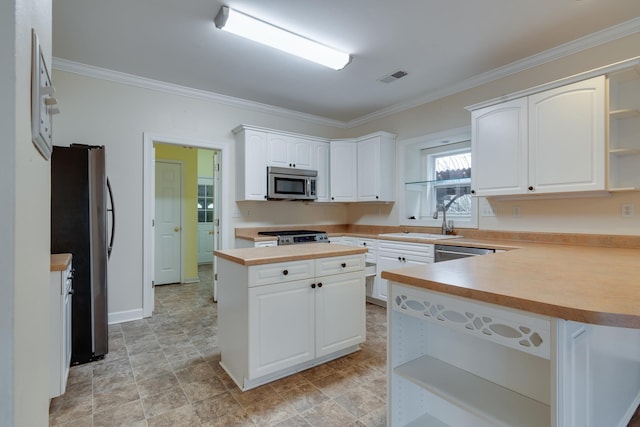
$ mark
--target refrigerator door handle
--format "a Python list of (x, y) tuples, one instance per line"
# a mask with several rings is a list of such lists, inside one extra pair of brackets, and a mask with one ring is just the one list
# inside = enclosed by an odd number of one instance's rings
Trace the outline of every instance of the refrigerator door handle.
[(114, 241), (115, 231), (115, 208), (113, 195), (111, 186), (109, 178), (107, 176), (107, 186), (110, 202), (110, 209), (106, 210), (111, 213), (111, 233), (107, 253), (109, 260), (112, 250)]

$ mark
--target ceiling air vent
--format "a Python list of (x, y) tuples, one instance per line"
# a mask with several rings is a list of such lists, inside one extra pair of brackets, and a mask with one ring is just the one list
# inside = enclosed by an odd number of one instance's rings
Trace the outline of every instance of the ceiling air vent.
[(391, 83), (400, 79), (406, 76), (408, 73), (404, 71), (400, 70), (390, 74), (378, 79), (378, 81), (385, 83)]

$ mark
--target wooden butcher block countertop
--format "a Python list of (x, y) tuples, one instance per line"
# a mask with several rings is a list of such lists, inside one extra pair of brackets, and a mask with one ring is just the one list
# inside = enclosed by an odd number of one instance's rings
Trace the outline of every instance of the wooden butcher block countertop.
[(366, 248), (324, 243), (310, 243), (304, 244), (265, 247), (234, 249), (215, 251), (214, 255), (245, 266), (275, 263), (320, 258), (332, 257), (367, 253), (368, 249)]
[(421, 266), (415, 266), (383, 272), (381, 277), (400, 283), (558, 318), (586, 323), (623, 327), (640, 328), (640, 249), (634, 249), (546, 244), (511, 243), (512, 247), (520, 245), (519, 249)]
[(59, 254), (50, 254), (50, 271), (65, 271), (72, 258), (72, 254), (68, 253), (63, 253)]

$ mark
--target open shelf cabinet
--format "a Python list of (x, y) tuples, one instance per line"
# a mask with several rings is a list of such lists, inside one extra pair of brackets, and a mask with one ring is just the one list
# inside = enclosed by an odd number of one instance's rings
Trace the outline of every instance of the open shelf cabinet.
[(608, 189), (612, 191), (636, 190), (640, 188), (640, 175), (636, 172), (640, 166), (640, 70), (637, 65), (628, 69), (608, 75), (609, 90), (608, 141), (608, 168), (609, 172)]

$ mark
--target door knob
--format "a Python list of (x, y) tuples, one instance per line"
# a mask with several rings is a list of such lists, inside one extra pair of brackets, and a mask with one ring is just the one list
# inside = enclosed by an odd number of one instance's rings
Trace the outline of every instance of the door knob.
[(175, 232), (179, 232), (180, 231), (180, 227), (175, 227), (174, 230)]

